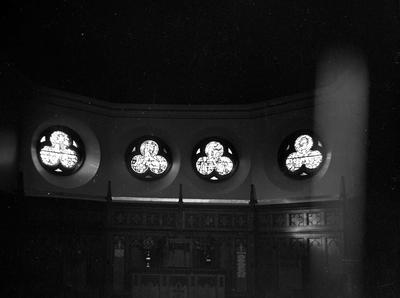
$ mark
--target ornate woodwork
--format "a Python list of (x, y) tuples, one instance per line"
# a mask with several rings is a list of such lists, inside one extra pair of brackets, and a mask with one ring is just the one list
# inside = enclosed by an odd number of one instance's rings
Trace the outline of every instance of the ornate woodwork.
[[(27, 289), (32, 292), (48, 293), (52, 296), (62, 295), (77, 297), (215, 297), (219, 298), (260, 297), (314, 297), (330, 288), (340, 289), (338, 285), (343, 277), (342, 258), (343, 253), (342, 214), (340, 202), (329, 202), (314, 204), (299, 204), (264, 206), (233, 206), (190, 204), (144, 204), (110, 203), (36, 199), (26, 203), (25, 220), (22, 255), (27, 272), (38, 272), (37, 281), (34, 277)], [(43, 278), (47, 280), (46, 285), (39, 283)], [(332, 296), (342, 294), (332, 290)]]
[[(317, 204), (300, 204), (252, 207), (248, 206), (209, 206), (184, 204), (184, 206), (165, 205), (113, 204), (110, 210), (110, 228), (115, 235), (122, 235), (135, 244), (131, 255), (141, 259), (129, 260), (125, 262), (126, 273), (128, 281), (124, 290), (118, 293), (122, 295), (128, 295), (132, 285), (131, 277), (146, 279), (149, 274), (158, 280), (152, 287), (155, 297), (166, 291), (161, 285), (163, 278), (168, 278), (168, 274), (183, 275), (182, 270), (186, 270), (186, 276), (195, 276), (200, 272), (215, 275), (217, 271), (225, 280), (225, 297), (247, 297), (252, 289), (257, 298), (267, 295), (307, 295), (311, 292), (307, 282), (314, 276), (323, 274), (328, 276), (332, 282), (340, 279), (341, 270), (339, 262), (342, 251), (341, 212), (339, 203), (330, 202)], [(154, 246), (150, 249), (145, 249), (142, 244), (145, 238), (153, 238)], [(187, 287), (182, 297), (192, 297)], [(140, 290), (136, 284), (136, 293)]]

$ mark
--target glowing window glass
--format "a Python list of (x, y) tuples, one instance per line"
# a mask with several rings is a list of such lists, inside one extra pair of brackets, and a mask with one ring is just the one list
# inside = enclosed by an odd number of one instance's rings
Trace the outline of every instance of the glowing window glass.
[(83, 145), (78, 135), (70, 129), (66, 127), (52, 127), (45, 131), (40, 137), (37, 146), (38, 157), (41, 164), (46, 170), (52, 173), (62, 175), (68, 175), (73, 173), (79, 169), (83, 162), (84, 158), (84, 150)]
[(231, 176), (237, 168), (238, 160), (233, 148), (227, 141), (217, 138), (212, 138), (203, 141), (195, 147), (193, 157), (193, 165), (196, 172), (202, 178), (212, 181), (217, 181), (225, 179)]
[(322, 144), (312, 132), (298, 132), (288, 137), (282, 144), (279, 153), (279, 162), (284, 172), (291, 177), (302, 178), (306, 178), (316, 174), (321, 167), (325, 159), (325, 151)]
[(145, 179), (153, 179), (161, 177), (167, 173), (171, 166), (171, 156), (168, 147), (159, 139), (152, 137), (145, 137), (135, 141), (129, 146), (127, 156), (127, 162), (130, 172), (137, 177)]

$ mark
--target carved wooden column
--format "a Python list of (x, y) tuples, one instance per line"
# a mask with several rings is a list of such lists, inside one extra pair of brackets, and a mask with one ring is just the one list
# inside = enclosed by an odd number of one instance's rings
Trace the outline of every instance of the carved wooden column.
[(104, 277), (105, 281), (104, 286), (104, 293), (107, 298), (112, 296), (113, 286), (112, 282), (113, 278), (112, 274), (113, 268), (112, 260), (113, 240), (111, 231), (112, 219), (112, 201), (111, 180), (108, 183), (108, 188), (106, 198), (105, 218), (105, 222), (104, 226), (105, 228), (106, 250), (106, 257)]
[(256, 285), (257, 271), (256, 273), (257, 265), (256, 261), (257, 259), (257, 250), (256, 252), (257, 245), (256, 240), (257, 242), (257, 212), (256, 207), (257, 201), (255, 192), (255, 188), (253, 184), (251, 184), (250, 196), (249, 205), (249, 227), (247, 256), (248, 268), (247, 270), (248, 274), (247, 281), (248, 279), (248, 290), (247, 288), (248, 297), (255, 297), (256, 293)]
[(356, 298), (361, 297), (361, 229), (361, 218), (362, 210), (359, 210), (358, 198), (349, 199), (346, 195), (344, 178), (342, 176), (341, 181), (341, 195), (343, 214), (342, 222), (343, 228), (343, 256), (344, 284), (344, 291), (345, 297), (352, 298)]
[[(15, 247), (11, 246), (11, 249), (15, 249), (16, 253), (16, 259), (18, 263), (16, 264), (20, 271), (20, 276), (18, 277), (22, 280), (27, 280), (28, 276), (26, 276), (25, 270), (21, 270), (24, 268), (23, 259), (23, 248), (28, 244), (24, 242), (24, 233), (23, 228), (24, 230), (25, 223), (27, 216), (27, 209), (26, 211), (27, 206), (25, 198), (24, 184), (23, 177), (23, 173), (19, 172), (18, 176), (16, 197), (16, 201), (15, 205), (17, 217), (17, 235), (15, 243)], [(18, 297), (22, 297), (27, 293), (24, 293), (26, 287), (22, 286), (18, 286), (17, 291)]]

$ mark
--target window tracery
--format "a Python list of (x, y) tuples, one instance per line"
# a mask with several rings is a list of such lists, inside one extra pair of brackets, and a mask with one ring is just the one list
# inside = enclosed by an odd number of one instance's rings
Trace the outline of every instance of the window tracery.
[(83, 163), (85, 154), (84, 147), (78, 135), (70, 129), (66, 127), (51, 127), (41, 134), (37, 146), (38, 157), (41, 165), (48, 171), (54, 174), (63, 175), (69, 175), (77, 171)]
[(139, 178), (150, 180), (161, 177), (167, 173), (171, 166), (171, 157), (169, 149), (161, 140), (153, 137), (143, 137), (133, 142), (128, 149), (127, 160), (128, 168), (133, 175)]
[(282, 169), (287, 175), (296, 178), (306, 178), (316, 174), (322, 166), (325, 159), (325, 150), (321, 142), (312, 132), (306, 131), (301, 131), (295, 133), (287, 138), (285, 140), (282, 144), (278, 156), (279, 162)]
[(193, 165), (196, 172), (202, 178), (212, 181), (217, 181), (225, 179), (234, 174), (238, 164), (238, 158), (231, 144), (224, 140), (219, 138), (211, 138), (201, 142), (195, 147), (193, 157)]

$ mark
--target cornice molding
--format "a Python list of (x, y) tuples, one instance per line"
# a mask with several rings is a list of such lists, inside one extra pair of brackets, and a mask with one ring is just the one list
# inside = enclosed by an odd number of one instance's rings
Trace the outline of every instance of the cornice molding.
[[(312, 203), (328, 203), (341, 202), (340, 195), (325, 195), (297, 197), (298, 196), (288, 197), (278, 197), (266, 199), (259, 199), (257, 205), (262, 206), (284, 206), (296, 204)], [(28, 188), (26, 196), (31, 197), (56, 198), (75, 199), (89, 201), (99, 201), (106, 202), (105, 197), (79, 193), (74, 193), (50, 191), (44, 191), (29, 189)], [(112, 202), (115, 203), (132, 204), (136, 203), (141, 204), (147, 203), (168, 204), (178, 204), (180, 198), (176, 197), (145, 197), (123, 196), (112, 196)], [(195, 198), (191, 197), (189, 198), (184, 198), (183, 202), (185, 206), (196, 205), (207, 205), (211, 206), (216, 205), (230, 205), (245, 206), (249, 204), (249, 199), (232, 199), (210, 198)]]
[(310, 92), (304, 93), (267, 100), (263, 102), (238, 105), (176, 105), (154, 104), (113, 103), (45, 87), (37, 87), (35, 92), (37, 101), (65, 108), (100, 114), (108, 117), (125, 118), (188, 119), (254, 119), (263, 117), (274, 114), (312, 108), (314, 104), (314, 93)]

